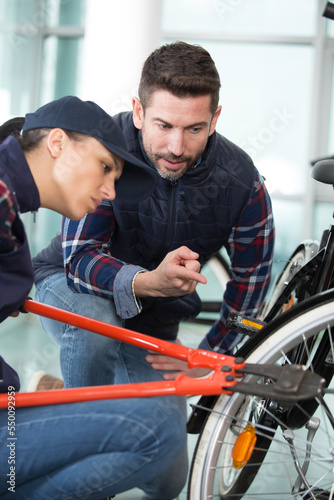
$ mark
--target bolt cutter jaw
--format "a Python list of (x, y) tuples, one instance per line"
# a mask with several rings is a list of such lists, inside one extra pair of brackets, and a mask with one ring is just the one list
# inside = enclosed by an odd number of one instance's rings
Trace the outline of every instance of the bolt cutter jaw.
[(304, 365), (286, 365), (280, 366), (268, 364), (259, 365), (246, 363), (245, 367), (235, 372), (239, 375), (252, 375), (266, 379), (264, 383), (255, 382), (242, 380), (233, 386), (229, 386), (229, 391), (243, 393), (261, 397), (266, 399), (268, 398), (273, 399), (279, 402), (287, 402), (296, 403), (301, 400), (312, 399), (321, 395), (326, 381), (319, 375), (310, 371)]

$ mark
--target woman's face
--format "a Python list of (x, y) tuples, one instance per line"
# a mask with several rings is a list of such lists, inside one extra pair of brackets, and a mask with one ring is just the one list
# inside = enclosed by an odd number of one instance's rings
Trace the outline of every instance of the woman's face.
[(115, 196), (115, 183), (120, 177), (122, 173), (124, 164), (124, 160), (111, 152), (96, 139), (87, 135), (82, 141), (76, 141), (70, 139), (63, 144), (61, 154), (56, 161), (55, 168), (53, 174), (59, 193), (59, 200), (61, 203), (61, 213), (67, 217), (76, 220), (81, 219), (85, 214), (94, 212), (104, 199), (114, 200)]

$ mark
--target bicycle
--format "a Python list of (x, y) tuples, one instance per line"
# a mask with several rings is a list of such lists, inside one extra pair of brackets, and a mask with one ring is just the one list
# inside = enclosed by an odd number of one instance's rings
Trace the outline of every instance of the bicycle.
[[(291, 316), (284, 317), (289, 309), (293, 311), (296, 304), (301, 303), (312, 296), (316, 296), (332, 286), (334, 267), (334, 230), (331, 225), (328, 230), (324, 231), (319, 250), (317, 242), (310, 241), (301, 244), (293, 254), (278, 279), (272, 295), (263, 309), (260, 319), (269, 324), (264, 330), (267, 334), (258, 333), (244, 344), (236, 354), (245, 358), (250, 363), (254, 352), (261, 352), (266, 347), (261, 345), (271, 334), (270, 322), (279, 317), (284, 311), (282, 322), (290, 320)], [(326, 385), (330, 384), (334, 374), (334, 364), (330, 359), (329, 354), (332, 350), (332, 333), (329, 329), (329, 335), (312, 335), (317, 343), (315, 348), (313, 344), (298, 347), (298, 338), (291, 352), (285, 352), (285, 362), (305, 364), (326, 378)], [(221, 480), (222, 484), (218, 498), (248, 498), (248, 489), (259, 471), (262, 472), (263, 462), (266, 458), (271, 442), (265, 432), (260, 439), (260, 450), (251, 457), (252, 473), (245, 469), (238, 474)], [(189, 432), (200, 433), (198, 447), (202, 448), (204, 436), (211, 433), (216, 414), (221, 412), (230, 414), (236, 411), (224, 397), (211, 397), (200, 399), (188, 424)], [(268, 408), (271, 413), (270, 422), (271, 434), (278, 428), (276, 412), (284, 414), (288, 426), (299, 428), (307, 424), (312, 415), (317, 409), (318, 403), (314, 402), (305, 410), (302, 405), (298, 408), (294, 406), (285, 414), (281, 407), (274, 401), (261, 399), (261, 403), (263, 407), (262, 411), (258, 411), (258, 421), (264, 420), (268, 423)], [(334, 160), (324, 160), (317, 163), (313, 170), (312, 175), (316, 180), (330, 184), (334, 184)], [(191, 477), (198, 475), (197, 465), (198, 459), (195, 451), (192, 468), (193, 472)], [(279, 352), (273, 347), (274, 359), (276, 363), (280, 359)], [(245, 331), (252, 333), (252, 327)], [(316, 498), (330, 498), (325, 495)], [(261, 359), (255, 358), (257, 362), (262, 363)], [(226, 433), (234, 433), (226, 428)], [(261, 321), (257, 328), (263, 326)], [(303, 410), (305, 417), (300, 416)], [(296, 314), (301, 314), (297, 309)], [(272, 323), (274, 328), (277, 323)]]
[[(189, 367), (208, 367), (213, 372), (205, 379), (193, 379), (182, 374), (174, 381), (166, 381), (108, 386), (88, 387), (16, 394), (15, 401), (17, 407), (56, 404), (80, 401), (103, 399), (156, 396), (175, 394), (182, 395), (223, 394), (220, 404), (225, 408), (225, 401), (229, 403), (230, 416), (221, 411), (217, 417), (216, 410), (212, 415), (216, 417), (218, 430), (230, 431), (231, 420), (236, 430), (246, 411), (240, 412), (240, 403), (249, 399), (253, 401), (261, 401), (263, 397), (271, 398), (288, 407), (300, 400), (318, 399), (323, 409), (327, 407), (322, 395), (328, 395), (323, 378), (298, 365), (289, 367), (272, 365), (278, 353), (276, 339), (281, 338), (280, 342), (290, 350), (295, 344), (300, 342), (298, 329), (291, 319), (287, 322), (285, 314), (263, 329), (262, 336), (270, 339), (276, 350), (266, 349), (264, 341), (249, 359), (246, 364), (243, 359), (185, 347), (64, 311), (28, 299), (24, 306), (25, 310), (123, 341), (167, 355), (188, 361)], [(192, 500), (212, 498), (211, 487), (203, 489), (208, 480), (211, 484), (212, 471), (211, 467), (216, 460), (216, 450), (221, 447), (216, 430), (212, 429), (205, 445), (202, 437), (198, 443), (196, 454), (197, 460), (196, 469), (200, 468), (200, 484), (198, 488), (198, 470), (192, 469), (189, 486), (188, 498)], [(248, 430), (242, 424), (240, 438), (236, 436), (224, 451), (224, 462), (233, 463), (237, 471), (241, 467), (246, 470), (254, 448), (254, 442), (250, 443)], [(303, 314), (319, 309), (317, 316), (318, 320), (313, 330), (309, 329), (305, 337), (310, 339), (323, 324), (324, 320), (330, 325), (334, 324), (334, 292), (329, 292), (323, 298), (323, 305), (316, 296), (317, 303), (311, 302)], [(299, 473), (295, 479), (296, 488), (311, 492), (311, 486), (305, 487)], [(0, 408), (8, 407), (7, 395), (0, 396)], [(302, 304), (286, 314), (294, 315), (299, 310), (299, 317)], [(252, 437), (260, 424), (252, 421)], [(262, 428), (266, 437), (271, 430), (262, 422)], [(334, 427), (334, 418), (330, 410), (327, 415)], [(199, 456), (206, 457), (205, 462), (199, 466)], [(333, 479), (332, 463), (328, 475)], [(330, 452), (327, 446), (324, 452), (326, 458)], [(206, 467), (209, 460), (210, 470)], [(267, 383), (268, 377), (273, 383)], [(306, 318), (307, 326), (311, 323)], [(290, 328), (288, 335), (285, 328)], [(205, 449), (209, 443), (209, 450)], [(221, 421), (225, 422), (222, 428)], [(193, 486), (196, 478), (197, 484)]]
[[(321, 412), (323, 403), (318, 397), (305, 404), (283, 405), (273, 398), (253, 397), (239, 393), (230, 397), (222, 395), (210, 411), (209, 416), (198, 441), (193, 460), (189, 485), (189, 499), (194, 500), (213, 498), (228, 499), (242, 498), (246, 500), (253, 498), (273, 499), (276, 494), (278, 499), (295, 498), (330, 500), (334, 497), (333, 468), (333, 433), (334, 423), (330, 409), (325, 406), (325, 411)], [(333, 355), (332, 328), (334, 324), (334, 291), (331, 290), (315, 296), (299, 304), (284, 314), (276, 318), (240, 349), (238, 354), (247, 356), (247, 363), (272, 363), (279, 366), (291, 362), (296, 349), (303, 350), (309, 360), (308, 368), (312, 371), (312, 360), (318, 349), (318, 336), (321, 331), (322, 340), (326, 340), (330, 346), (329, 352)], [(231, 455), (231, 451), (240, 432), (247, 425), (254, 426), (259, 438), (250, 461), (240, 470), (234, 468)], [(328, 352), (322, 354), (328, 371), (333, 374), (333, 360), (328, 357)], [(328, 447), (326, 442), (313, 441), (315, 434), (327, 437), (327, 431), (330, 431)], [(283, 458), (278, 455), (280, 447), (287, 451)], [(277, 492), (277, 477), (278, 473), (282, 488)], [(245, 384), (254, 382), (254, 376), (245, 379)], [(301, 465), (300, 455), (306, 456)], [(317, 414), (314, 408), (314, 400), (317, 404)], [(310, 347), (310, 341), (316, 344)]]

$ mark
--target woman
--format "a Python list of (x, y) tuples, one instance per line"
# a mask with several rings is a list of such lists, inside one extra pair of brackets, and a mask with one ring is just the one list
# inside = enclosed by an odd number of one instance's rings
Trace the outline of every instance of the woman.
[[(0, 167), (1, 191), (1, 257), (0, 278), (3, 292), (0, 299), (0, 322), (23, 303), (32, 285), (32, 268), (28, 246), (23, 227), (17, 212), (35, 211), (40, 207), (49, 208), (75, 220), (79, 220), (88, 212), (94, 212), (103, 199), (115, 199), (115, 182), (117, 181), (117, 194), (120, 199), (128, 197), (139, 200), (149, 195), (155, 184), (155, 172), (128, 153), (122, 131), (110, 116), (94, 103), (82, 101), (76, 97), (68, 96), (52, 102), (33, 113), (26, 115), (20, 135), (21, 124), (19, 119), (4, 125), (0, 131), (0, 140), (6, 133), (6, 127), (11, 130), (18, 125), (18, 140), (11, 136), (4, 141), (1, 147)], [(124, 175), (118, 183), (124, 166)], [(16, 278), (13, 283), (13, 270)]]
[[(93, 102), (84, 102), (75, 97), (69, 96), (52, 102), (21, 119), (14, 119), (0, 127), (0, 289), (0, 322), (17, 313), (27, 297), (33, 282), (33, 273), (28, 244), (20, 213), (37, 210), (40, 206), (54, 210), (72, 219), (80, 219), (88, 212), (94, 212), (104, 199), (124, 198), (128, 196), (139, 201), (150, 194), (155, 185), (156, 173), (127, 152), (125, 140), (121, 131), (112, 118)], [(136, 487), (146, 490), (145, 484), (170, 465), (183, 447), (184, 418), (162, 398), (153, 404), (151, 399), (112, 401), (102, 401), (33, 408), (17, 408), (15, 416), (15, 425), (9, 425), (7, 410), (0, 410), (0, 496), (5, 499), (16, 493), (15, 499), (33, 500), (85, 498), (96, 499)], [(0, 356), (0, 392), (7, 392), (12, 402), (20, 385), (17, 373)], [(154, 497), (154, 490), (146, 491)]]

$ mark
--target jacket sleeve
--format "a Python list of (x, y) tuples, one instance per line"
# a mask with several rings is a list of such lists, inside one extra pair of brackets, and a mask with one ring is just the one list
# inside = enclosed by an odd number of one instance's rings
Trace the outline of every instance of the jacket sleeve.
[(29, 247), (23, 224), (18, 215), (16, 207), (14, 203), (13, 195), (3, 180), (0, 180), (0, 280), (2, 293), (0, 293), (0, 322), (4, 321), (7, 317), (20, 308), (27, 298), (33, 284), (33, 272)]
[(62, 243), (65, 269), (68, 285), (73, 291), (95, 295), (105, 298), (114, 300), (117, 314), (124, 319), (130, 318), (141, 312), (141, 304), (132, 291), (134, 278), (138, 272), (145, 270), (141, 267), (129, 264), (113, 257), (110, 252), (110, 240), (114, 231), (115, 221), (112, 206), (109, 201), (104, 201), (93, 214), (89, 214), (77, 222), (64, 218), (62, 225)]
[[(13, 227), (14, 221), (17, 219), (12, 196), (4, 181), (0, 180), (0, 258), (1, 263), (5, 268), (7, 261), (7, 256), (16, 256), (17, 251), (21, 245), (21, 241), (15, 234)], [(9, 391), (8, 387), (13, 387), (15, 391), (19, 391), (20, 387), (20, 383), (18, 375), (14, 369), (7, 364), (0, 355), (0, 393), (5, 393)], [(0, 301), (1, 309), (1, 320), (5, 318), (11, 311), (11, 307), (3, 297)], [(6, 290), (6, 285), (2, 279), (2, 285)], [(9, 292), (5, 293), (7, 298)], [(15, 310), (15, 306), (12, 310)]]
[(223, 352), (231, 350), (240, 340), (240, 336), (234, 332), (228, 332), (225, 325), (228, 314), (236, 311), (255, 318), (258, 313), (263, 302), (270, 283), (275, 231), (270, 197), (265, 187), (263, 179), (259, 176), (255, 182), (251, 196), (246, 207), (241, 214), (237, 225), (232, 229), (229, 239), (227, 248), (231, 263), (232, 280), (227, 284), (222, 305), (220, 319), (216, 322), (200, 345), (201, 348), (209, 348)]

